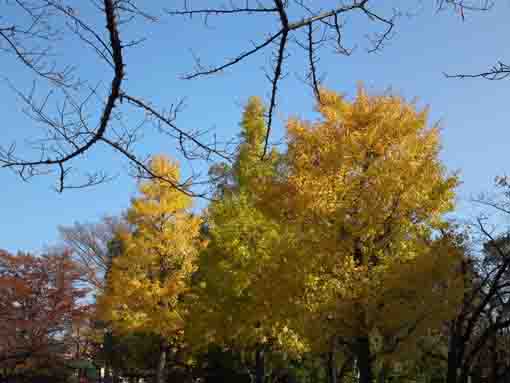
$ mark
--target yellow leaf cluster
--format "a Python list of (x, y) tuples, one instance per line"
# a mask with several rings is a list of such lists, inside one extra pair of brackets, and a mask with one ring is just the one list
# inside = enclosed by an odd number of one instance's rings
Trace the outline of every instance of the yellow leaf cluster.
[(189, 212), (191, 205), (191, 198), (171, 186), (166, 180), (179, 181), (179, 167), (161, 155), (151, 160), (151, 170), (160, 177), (140, 183), (140, 196), (132, 200), (132, 204), (127, 214), (127, 219), (134, 229), (129, 232), (118, 233), (122, 251), (120, 255), (114, 258), (108, 276), (108, 287), (106, 293), (98, 299), (101, 317), (111, 322), (118, 331), (147, 331), (167, 337), (171, 336), (182, 329), (186, 308), (182, 300), (189, 290), (190, 277), (196, 268), (197, 242), (200, 220)]
[[(229, 347), (252, 348), (270, 343), (273, 351), (284, 350), (289, 355), (298, 355), (306, 350), (306, 345), (294, 329), (295, 316), (282, 314), (295, 307), (292, 301), (281, 302), (279, 296), (287, 298), (288, 294), (282, 277), (276, 278), (278, 259), (287, 253), (288, 247), (282, 242), (288, 239), (283, 232), (285, 228), (276, 220), (269, 219), (254, 205), (258, 197), (254, 185), (263, 179), (272, 177), (275, 173), (277, 155), (274, 151), (268, 160), (261, 161), (266, 129), (264, 122), (263, 108), (259, 99), (251, 98), (245, 110), (241, 127), (242, 142), (231, 175), (234, 183), (231, 187), (232, 192), (224, 195), (222, 199), (211, 204), (205, 218), (208, 229), (208, 245), (200, 254), (199, 279), (195, 303), (192, 308), (189, 335), (193, 338), (192, 342), (204, 345), (211, 342)], [(275, 302), (280, 303), (280, 310), (275, 310)]]
[[(460, 286), (451, 280), (452, 271), (460, 259), (454, 247), (443, 245), (440, 252), (432, 237), (448, 226), (442, 217), (454, 207), (454, 190), (458, 183), (457, 177), (447, 173), (439, 159), (439, 133), (436, 126), (428, 127), (427, 112), (394, 95), (368, 95), (361, 87), (354, 101), (348, 101), (343, 96), (326, 90), (322, 91), (318, 110), (323, 118), (318, 122), (309, 122), (291, 118), (287, 125), (287, 150), (284, 176), (270, 178), (258, 183), (257, 207), (270, 219), (276, 220), (292, 234), (286, 257), (287, 263), (278, 265), (277, 277), (287, 275), (288, 264), (292, 264), (295, 277), (304, 287), (303, 299), (296, 299), (312, 318), (306, 331), (325, 345), (333, 335), (349, 339), (379, 333), (395, 338), (401, 336), (408, 323), (414, 330), (437, 325), (451, 314), (451, 305), (459, 296)], [(454, 283), (456, 289), (439, 287)], [(427, 310), (436, 314), (425, 315)]]

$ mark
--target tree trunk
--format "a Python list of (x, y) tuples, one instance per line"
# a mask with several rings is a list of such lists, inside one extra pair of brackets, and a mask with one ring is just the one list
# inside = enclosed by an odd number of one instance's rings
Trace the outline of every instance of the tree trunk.
[(104, 375), (101, 382), (104, 383), (111, 383), (110, 365), (111, 364), (107, 363), (104, 368)]
[(497, 330), (496, 333), (492, 335), (491, 339), (490, 352), (491, 355), (490, 368), (489, 383), (497, 383), (498, 379), (498, 363), (497, 346), (497, 342), (496, 338), (497, 334)]
[(328, 352), (327, 359), (328, 382), (329, 383), (337, 383), (337, 374), (336, 361), (334, 349), (332, 351)]
[(457, 383), (458, 366), (457, 343), (457, 338), (454, 333), (450, 334), (448, 347), (447, 366), (447, 376), (446, 383)]
[(114, 383), (118, 383), (120, 382), (120, 378), (118, 372), (117, 368), (113, 369), (112, 376), (112, 382)]
[(377, 383), (384, 383), (386, 379), (387, 370), (388, 370), (387, 366), (384, 364), (383, 364), (378, 374)]
[(337, 378), (338, 382), (342, 383), (343, 382), (346, 375), (349, 370), (354, 370), (355, 361), (353, 356), (349, 356), (349, 358), (345, 361), (337, 374)]
[(264, 383), (265, 371), (265, 359), (264, 350), (262, 346), (259, 346), (256, 351), (255, 356), (255, 383)]
[(370, 345), (368, 336), (358, 337), (356, 344), (356, 351), (358, 364), (359, 374), (359, 383), (373, 383), (373, 374), (371, 356)]
[(155, 383), (164, 383), (165, 374), (165, 370), (167, 359), (167, 347), (162, 341), (159, 357), (156, 373), (155, 379)]

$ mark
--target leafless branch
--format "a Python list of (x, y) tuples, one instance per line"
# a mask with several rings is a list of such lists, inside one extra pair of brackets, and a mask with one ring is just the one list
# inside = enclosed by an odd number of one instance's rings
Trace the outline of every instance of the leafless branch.
[(474, 78), (481, 78), (492, 81), (497, 80), (502, 80), (507, 78), (510, 74), (510, 65), (504, 63), (498, 60), (498, 63), (490, 68), (489, 70), (484, 72), (472, 74), (444, 74), (448, 78), (455, 78), (459, 79)]
[(477, 0), (473, 1), (459, 0), (437, 0), (437, 4), (438, 10), (442, 10), (448, 7), (453, 7), (457, 9), (460, 9), (474, 11), (486, 11), (492, 8), (494, 4), (494, 0)]
[(470, 277), (473, 286), (466, 292), (461, 311), (452, 324), (450, 339), (450, 347), (454, 348), (457, 358), (455, 362), (461, 371), (460, 382), (473, 366), (473, 362), (480, 354), (490, 338), (496, 334), (499, 330), (510, 326), (510, 319), (507, 315), (503, 315), (506, 311), (506, 303), (497, 302), (506, 283), (504, 279), (510, 269), (510, 258), (506, 247), (507, 241), (506, 237), (498, 240), (486, 226), (483, 219), (478, 218), (477, 223), (480, 232), (486, 240), (484, 246), (485, 250), (493, 253), (498, 259), (491, 268), (478, 270), (474, 268), (468, 272), (476, 274)]
[[(130, 37), (127, 28), (134, 19), (152, 23), (159, 21), (160, 16), (139, 0), (91, 0), (73, 3), (69, 0), (15, 0), (2, 3), (2, 13), (0, 17), (0, 53), (20, 64), (38, 82), (26, 92), (23, 85), (13, 83), (11, 87), (24, 105), (24, 112), (35, 123), (43, 128), (44, 136), (27, 141), (23, 149), (18, 142), (0, 144), (0, 167), (14, 170), (24, 181), (36, 175), (53, 174), (56, 178), (58, 190), (95, 185), (109, 179), (105, 172), (82, 172), (75, 161), (91, 152), (100, 143), (108, 145), (148, 176), (146, 162), (134, 149), (136, 143), (146, 122), (152, 122), (162, 132), (173, 139), (177, 148), (186, 160), (210, 160), (217, 157), (230, 162), (230, 154), (214, 139), (204, 139), (210, 132), (185, 130), (177, 125), (175, 119), (179, 104), (166, 110), (145, 101), (145, 97), (130, 92), (125, 83), (127, 67), (125, 52), (146, 41), (143, 36)], [(371, 22), (368, 30), (380, 33), (367, 33), (372, 44), (369, 52), (379, 51), (392, 36), (399, 11), (385, 11), (373, 0), (345, 0), (331, 3), (330, 8), (322, 8), (315, 2), (308, 0), (230, 0), (224, 5), (215, 4), (193, 8), (186, 1), (180, 9), (167, 10), (166, 15), (203, 18), (216, 17), (256, 17), (269, 22), (259, 23), (263, 28), (257, 41), (218, 65), (204, 66), (197, 58), (195, 70), (184, 77), (188, 80), (222, 72), (257, 55), (268, 54), (270, 64), (267, 77), (269, 81), (267, 125), (263, 157), (267, 155), (281, 84), (288, 72), (286, 60), (294, 43), (305, 50), (307, 76), (316, 97), (320, 97), (319, 50), (327, 43), (332, 44), (336, 53), (350, 55), (353, 50), (348, 48), (346, 22), (350, 15), (357, 15)], [(90, 81), (80, 77), (80, 62), (64, 63), (57, 54), (69, 39), (87, 49), (111, 77), (108, 82)], [(492, 3), (488, 1), (470, 2), (459, 0), (441, 0), (436, 3), (440, 9), (450, 6), (464, 10), (488, 9)], [(492, 70), (478, 76), (495, 79), (504, 78), (509, 72), (508, 66), (501, 63)], [(142, 121), (129, 122), (123, 118), (125, 108), (133, 108), (144, 113)], [(73, 180), (75, 174), (85, 174), (85, 178), (77, 182)], [(175, 182), (177, 188), (189, 187), (189, 183)], [(94, 12), (80, 12), (85, 3)], [(306, 35), (305, 44), (298, 40)]]
[[(203, 135), (210, 132), (186, 131), (178, 127), (175, 120), (179, 105), (167, 111), (156, 107), (124, 91), (125, 66), (125, 50), (142, 44), (144, 37), (122, 42), (121, 36), (124, 26), (137, 17), (154, 23), (159, 18), (140, 8), (136, 0), (91, 0), (87, 3), (101, 16), (105, 30), (98, 27), (92, 16), (85, 18), (80, 11), (82, 3), (72, 6), (65, 1), (47, 0), (17, 0), (7, 3), (13, 13), (16, 23), (7, 24), (5, 15), (0, 16), (0, 53), (8, 53), (35, 74), (35, 78), (46, 82), (41, 86), (34, 80), (32, 87), (25, 91), (8, 76), (2, 76), (24, 106), (23, 111), (28, 118), (44, 129), (44, 136), (26, 140), (26, 147), (36, 152), (30, 159), (17, 143), (0, 145), (0, 168), (12, 169), (22, 180), (28, 181), (32, 177), (45, 174), (55, 174), (57, 184), (56, 191), (96, 185), (112, 178), (102, 171), (93, 172), (81, 171), (75, 162), (101, 143), (107, 144), (134, 165), (139, 176), (153, 176), (145, 160), (134, 152), (134, 145), (140, 136), (139, 132), (146, 122), (151, 121), (164, 133), (176, 140), (177, 147), (187, 160), (210, 160), (213, 156), (229, 161), (228, 153), (221, 149), (218, 142), (206, 143), (202, 140)], [(107, 89), (100, 82), (93, 86), (88, 82), (75, 77), (75, 66), (57, 66), (52, 59), (57, 48), (65, 38), (74, 38), (97, 57), (113, 73)], [(131, 107), (143, 111), (144, 117), (140, 124), (126, 123), (123, 117), (124, 107)], [(182, 183), (175, 180), (166, 180), (180, 190), (189, 189), (190, 179)], [(73, 180), (78, 173), (83, 178), (77, 182)], [(202, 195), (190, 192), (186, 191), (189, 195)], [(121, 107), (123, 100), (129, 101)]]
[(63, 191), (65, 187), (65, 176), (67, 172), (63, 166), (74, 158), (84, 153), (89, 149), (104, 136), (117, 101), (120, 96), (121, 85), (124, 77), (124, 68), (122, 48), (119, 33), (115, 5), (113, 0), (104, 0), (106, 24), (109, 35), (109, 41), (114, 68), (114, 74), (112, 79), (110, 92), (107, 98), (100, 120), (98, 128), (89, 140), (68, 153), (57, 153), (55, 156), (43, 159), (33, 160), (25, 160), (19, 159), (3, 151), (0, 154), (0, 163), (2, 167), (21, 169), (21, 173), (25, 168), (31, 173), (36, 167), (46, 166), (57, 166), (60, 174), (58, 191)]
[(132, 153), (128, 151), (124, 148), (118, 143), (111, 140), (104, 136), (100, 138), (100, 139), (130, 160), (130, 162), (134, 165), (138, 172), (137, 178), (147, 178), (160, 180), (165, 182), (169, 184), (186, 195), (193, 197), (205, 197), (205, 194), (199, 194), (189, 191), (190, 180), (186, 180), (183, 182), (160, 175), (156, 173), (151, 169), (149, 164), (145, 161), (138, 158)]
[[(270, 135), (276, 108), (279, 84), (283, 77), (286, 52), (291, 42), (296, 42), (307, 50), (308, 66), (308, 75), (314, 90), (314, 94), (318, 95), (319, 83), (316, 66), (317, 60), (314, 53), (316, 48), (313, 39), (313, 28), (315, 24), (319, 24), (330, 30), (335, 37), (337, 51), (343, 54), (350, 54), (350, 50), (345, 48), (342, 39), (342, 29), (343, 25), (340, 21), (340, 17), (348, 13), (357, 11), (366, 16), (370, 20), (385, 25), (384, 31), (372, 39), (374, 45), (370, 52), (379, 50), (384, 42), (390, 38), (393, 30), (396, 13), (389, 18), (384, 17), (369, 9), (369, 0), (354, 0), (348, 4), (334, 5), (333, 9), (325, 11), (318, 9), (313, 9), (302, 0), (292, 2), (298, 9), (306, 11), (303, 16), (294, 20), (290, 20), (290, 16), (295, 14), (291, 8), (291, 2), (280, 0), (271, 0), (271, 6), (258, 2), (256, 6), (250, 6), (248, 1), (244, 6), (237, 6), (233, 3), (228, 7), (218, 7), (190, 9), (185, 1), (184, 10), (167, 11), (169, 15), (187, 16), (191, 17), (195, 15), (206, 18), (210, 16), (263, 14), (275, 17), (279, 25), (277, 31), (271, 33), (260, 43), (256, 44), (250, 49), (242, 52), (222, 64), (205, 68), (196, 58), (196, 71), (185, 76), (184, 79), (192, 79), (202, 76), (216, 74), (235, 65), (264, 50), (274, 42), (277, 47), (273, 53), (271, 74), (267, 76), (270, 83), (269, 104), (267, 116), (267, 132), (263, 157), (267, 154)], [(303, 28), (307, 31), (308, 43), (302, 45), (294, 38), (293, 33)], [(320, 41), (325, 41), (323, 37)]]
[(254, 48), (244, 52), (220, 66), (212, 67), (208, 69), (204, 69), (198, 61), (197, 64), (198, 70), (195, 72), (184, 76), (184, 79), (193, 79), (199, 77), (213, 74), (218, 73), (240, 62), (246, 58), (250, 56), (268, 46), (277, 39), (284, 32), (280, 31), (280, 32), (270, 36), (263, 42), (254, 46)]
[[(487, 11), (493, 8), (495, 2), (492, 0), (479, 0), (475, 1), (455, 0), (438, 0), (438, 9), (442, 10), (448, 7), (453, 7), (460, 15), (463, 21), (465, 18), (465, 11)], [(452, 74), (444, 73), (445, 77), (457, 79), (478, 78), (482, 78), (488, 80), (501, 80), (507, 78), (510, 74), (510, 66), (499, 60), (496, 64), (489, 68), (489, 70), (483, 72)]]
[(196, 136), (177, 127), (172, 116), (170, 117), (164, 115), (160, 112), (156, 110), (149, 104), (139, 99), (123, 93), (122, 97), (151, 115), (157, 119), (157, 121), (161, 122), (176, 132), (179, 141), (179, 145), (184, 156), (188, 158), (193, 158), (194, 156), (189, 154), (188, 150), (184, 146), (184, 141), (188, 141), (191, 142), (206, 153), (206, 157), (208, 158), (213, 154), (227, 161), (231, 161), (231, 158), (224, 152), (216, 149), (216, 145), (205, 144), (198, 140)]
[(272, 8), (261, 7), (248, 7), (220, 8), (193, 9), (193, 10), (188, 9), (180, 10), (165, 10), (170, 15), (183, 16), (187, 16), (192, 17), (195, 15), (205, 15), (205, 16), (213, 14), (220, 15), (234, 15), (244, 13), (251, 14), (255, 13), (259, 13), (278, 12), (278, 9), (274, 7)]
[(315, 56), (315, 43), (313, 37), (313, 27), (311, 23), (308, 27), (308, 31), (307, 35), (308, 39), (308, 57), (310, 69), (309, 72), (309, 76), (315, 96), (319, 102), (321, 102), (320, 95), (320, 86), (319, 81), (317, 77), (317, 73), (316, 66), (318, 60)]

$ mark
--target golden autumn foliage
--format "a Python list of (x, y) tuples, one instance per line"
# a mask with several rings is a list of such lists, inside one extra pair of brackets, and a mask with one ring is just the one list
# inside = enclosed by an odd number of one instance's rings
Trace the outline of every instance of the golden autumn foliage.
[[(189, 288), (190, 279), (195, 267), (200, 220), (189, 212), (191, 205), (191, 198), (174, 188), (164, 180), (154, 179), (140, 183), (140, 196), (132, 200), (132, 205), (127, 214), (127, 220), (135, 229), (131, 232), (119, 232), (122, 250), (120, 255), (114, 258), (108, 277), (108, 286), (105, 293), (98, 301), (98, 310), (101, 318), (112, 323), (113, 327), (120, 331), (147, 331), (167, 338), (182, 330), (185, 311), (182, 301)], [(152, 158), (151, 170), (165, 179), (179, 180), (179, 167), (162, 156)]]
[(273, 282), (279, 281), (272, 278), (272, 271), (279, 249), (285, 248), (280, 244), (284, 237), (279, 221), (269, 219), (254, 206), (256, 197), (254, 185), (261, 180), (272, 176), (276, 172), (277, 153), (273, 151), (267, 160), (261, 161), (266, 130), (263, 106), (259, 98), (251, 98), (245, 109), (241, 126), (241, 134), (242, 142), (235, 162), (230, 170), (230, 184), (221, 186), (230, 192), (224, 193), (221, 199), (212, 203), (207, 212), (206, 219), (208, 230), (208, 246), (201, 252), (196, 301), (192, 308), (191, 323), (194, 342), (201, 344), (214, 343), (244, 349), (250, 349), (270, 344), (273, 350), (283, 350), (294, 354), (302, 352), (305, 346), (291, 327), (291, 322), (295, 319), (278, 315), (273, 305), (278, 290)]
[(399, 97), (388, 95), (370, 96), (361, 88), (352, 102), (333, 92), (323, 90), (318, 110), (323, 118), (318, 122), (308, 122), (292, 118), (287, 125), (287, 150), (283, 175), (258, 182), (257, 207), (270, 219), (275, 220), (287, 228), (287, 240), (280, 243), (289, 245), (286, 255), (279, 257), (273, 276), (281, 281), (281, 290), (289, 289), (287, 297), (279, 293), (280, 302), (274, 302), (275, 307), (285, 307), (289, 301), (303, 308), (309, 317), (307, 332), (319, 347), (325, 348), (333, 336), (352, 343), (362, 338), (385, 337), (403, 347), (409, 336), (439, 325), (451, 316), (461, 290), (460, 282), (450, 277), (462, 255), (445, 240), (433, 239), (439, 230), (448, 228), (443, 216), (454, 207), (454, 190), (459, 181), (455, 176), (447, 174), (439, 158), (439, 133), (437, 127), (427, 127), (427, 110), (421, 111)]
[[(417, 338), (438, 330), (442, 324), (453, 316), (462, 296), (463, 282), (457, 272), (463, 253), (452, 238), (444, 215), (453, 209), (458, 177), (447, 173), (439, 158), (439, 130), (428, 124), (427, 113), (397, 96), (387, 95), (370, 96), (361, 88), (352, 102), (333, 92), (322, 90), (318, 110), (323, 118), (314, 122), (292, 119), (287, 122), (287, 149), (285, 153), (272, 152), (261, 161), (265, 138), (264, 107), (259, 99), (251, 98), (246, 107), (241, 125), (242, 142), (232, 166), (221, 164), (211, 169), (218, 187), (217, 196), (204, 215), (203, 246), (198, 246), (199, 220), (189, 213), (191, 199), (164, 182), (154, 180), (141, 183), (141, 196), (133, 200), (127, 219), (135, 230), (119, 234), (123, 251), (114, 260), (109, 274), (107, 292), (99, 301), (100, 314), (120, 331), (142, 330), (169, 337), (184, 329), (188, 341), (199, 348), (211, 344), (248, 350), (263, 348), (297, 357), (308, 351), (330, 352), (332, 344), (347, 344), (359, 363), (363, 383), (371, 380), (373, 366), (404, 360), (415, 351)], [(178, 168), (163, 157), (155, 157), (152, 162), (153, 171), (178, 182)]]

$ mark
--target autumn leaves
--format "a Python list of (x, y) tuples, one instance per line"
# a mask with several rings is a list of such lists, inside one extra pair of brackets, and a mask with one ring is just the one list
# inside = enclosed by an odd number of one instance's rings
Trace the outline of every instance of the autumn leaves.
[[(461, 257), (452, 242), (437, 234), (449, 229), (442, 216), (452, 209), (457, 178), (448, 174), (438, 158), (439, 142), (437, 129), (427, 127), (427, 113), (393, 95), (370, 96), (361, 88), (353, 101), (324, 89), (317, 109), (323, 117), (317, 122), (290, 120), (287, 125), (287, 146), (284, 152), (273, 151), (262, 160), (265, 133), (264, 108), (259, 99), (252, 97), (246, 107), (241, 125), (241, 143), (233, 165), (221, 164), (214, 167), (217, 198), (200, 218), (190, 213), (191, 199), (164, 181), (156, 179), (140, 183), (140, 197), (134, 198), (127, 218), (134, 230), (119, 235), (123, 251), (113, 261), (105, 292), (99, 301), (99, 313), (118, 330), (151, 332), (191, 350), (212, 343), (239, 349), (270, 349), (296, 358), (308, 351), (329, 352), (333, 341), (336, 352), (342, 347), (359, 361), (361, 382), (371, 382), (376, 367), (405, 357), (401, 350), (413, 351), (415, 336), (435, 329), (452, 315), (452, 308), (461, 295), (462, 285), (453, 272)], [(178, 167), (165, 157), (154, 157), (150, 169), (163, 177), (179, 181)]]

